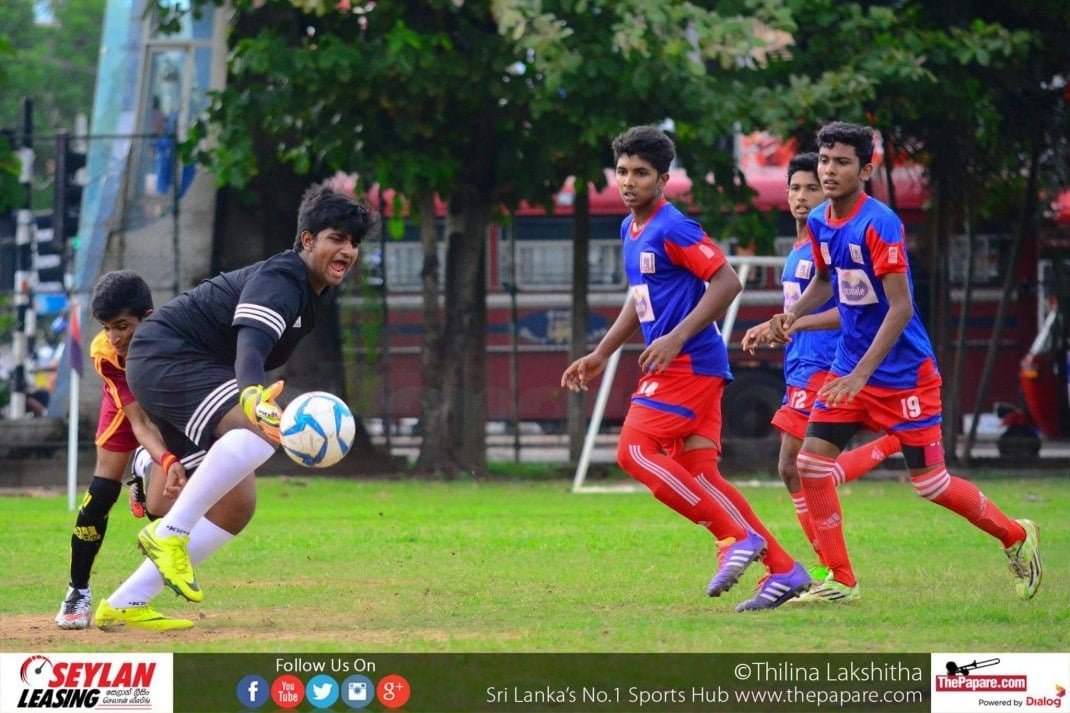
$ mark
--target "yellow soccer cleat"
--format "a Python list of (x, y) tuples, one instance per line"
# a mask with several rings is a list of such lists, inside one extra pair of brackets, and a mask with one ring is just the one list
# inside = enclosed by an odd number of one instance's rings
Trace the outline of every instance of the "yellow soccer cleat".
[(166, 631), (192, 628), (194, 624), (190, 620), (167, 617), (146, 605), (116, 609), (111, 607), (105, 599), (98, 607), (94, 617), (94, 625), (105, 631), (115, 631), (127, 628), (151, 631)]
[(801, 594), (793, 601), (803, 604), (821, 604), (825, 603), (848, 604), (855, 604), (861, 602), (861, 594), (859, 585), (848, 586), (834, 579), (831, 571), (824, 580), (813, 585), (810, 590)]
[(191, 602), (202, 602), (204, 597), (197, 583), (187, 548), (189, 537), (179, 535), (161, 536), (156, 533), (161, 520), (156, 520), (145, 526), (138, 535), (138, 545), (147, 557), (156, 565), (166, 585)]
[(1024, 528), (1026, 536), (1023, 541), (1004, 550), (1008, 558), (1008, 565), (1016, 579), (1016, 592), (1021, 599), (1026, 600), (1034, 597), (1041, 584), (1043, 570), (1039, 550), (1039, 529), (1030, 519), (1017, 520)]

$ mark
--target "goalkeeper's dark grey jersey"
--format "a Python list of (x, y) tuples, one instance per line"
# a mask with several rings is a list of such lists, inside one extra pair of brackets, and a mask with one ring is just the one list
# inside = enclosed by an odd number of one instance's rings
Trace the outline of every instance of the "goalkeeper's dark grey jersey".
[(333, 295), (334, 287), (329, 287), (319, 296), (310, 289), (306, 265), (296, 252), (288, 250), (265, 260), (237, 270), (222, 273), (204, 282), (161, 307), (149, 319), (164, 324), (188, 344), (217, 359), (233, 365), (235, 359), (238, 327), (251, 326), (271, 336), (275, 343), (265, 362), (265, 370), (271, 370), (284, 364), (292, 354), (301, 338), (313, 329), (320, 306)]

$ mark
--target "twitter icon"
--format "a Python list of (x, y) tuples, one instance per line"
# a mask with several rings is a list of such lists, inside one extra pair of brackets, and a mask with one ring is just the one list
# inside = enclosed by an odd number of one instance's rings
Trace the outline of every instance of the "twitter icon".
[(338, 700), (339, 694), (339, 687), (337, 681), (329, 675), (319, 674), (310, 679), (307, 683), (306, 688), (306, 699), (314, 706), (321, 709), (328, 708)]

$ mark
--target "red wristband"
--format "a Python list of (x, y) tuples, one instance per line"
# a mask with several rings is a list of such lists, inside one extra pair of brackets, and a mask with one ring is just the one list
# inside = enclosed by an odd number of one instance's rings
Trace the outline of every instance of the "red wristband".
[(160, 461), (160, 465), (165, 474), (167, 473), (171, 465), (172, 465), (178, 461), (177, 457), (171, 452), (165, 451)]

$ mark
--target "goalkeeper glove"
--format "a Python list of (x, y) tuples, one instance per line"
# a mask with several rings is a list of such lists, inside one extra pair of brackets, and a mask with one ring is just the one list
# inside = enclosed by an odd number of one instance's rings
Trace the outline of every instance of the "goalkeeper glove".
[(270, 386), (252, 385), (242, 390), (240, 397), (240, 403), (245, 414), (273, 443), (277, 444), (281, 441), (279, 429), (281, 410), (274, 400), (283, 392), (284, 382), (280, 380)]

